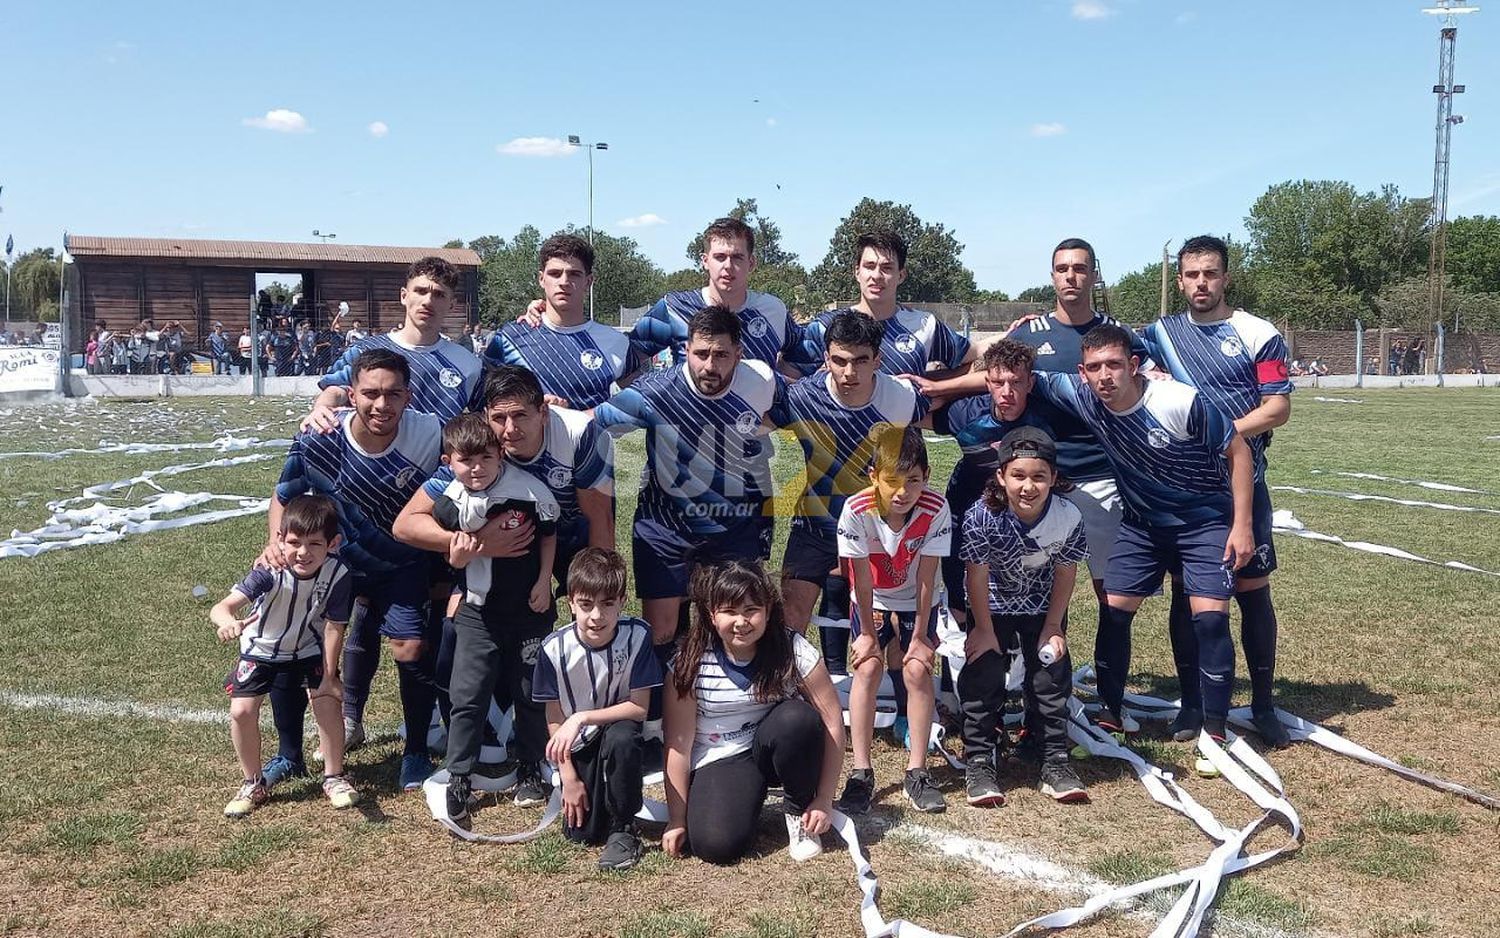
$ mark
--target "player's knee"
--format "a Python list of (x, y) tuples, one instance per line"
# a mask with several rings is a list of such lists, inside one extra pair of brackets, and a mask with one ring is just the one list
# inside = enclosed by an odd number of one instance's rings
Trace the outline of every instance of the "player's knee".
[(399, 663), (411, 663), (420, 660), (423, 652), (423, 641), (419, 639), (391, 639), (390, 645), (393, 658)]
[(902, 669), (906, 684), (909, 690), (921, 691), (930, 689), (933, 670), (933, 661), (929, 652), (907, 658), (904, 663)]
[(250, 697), (239, 697), (231, 699), (230, 714), (231, 719), (235, 724), (252, 725), (258, 723), (260, 707), (260, 698)]

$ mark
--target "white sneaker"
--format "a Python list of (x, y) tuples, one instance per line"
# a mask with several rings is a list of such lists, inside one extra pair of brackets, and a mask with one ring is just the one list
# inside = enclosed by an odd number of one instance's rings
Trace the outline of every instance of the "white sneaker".
[(789, 854), (796, 862), (804, 862), (824, 852), (820, 838), (807, 834), (803, 828), (800, 815), (794, 815), (786, 814), (785, 818), (789, 837)]

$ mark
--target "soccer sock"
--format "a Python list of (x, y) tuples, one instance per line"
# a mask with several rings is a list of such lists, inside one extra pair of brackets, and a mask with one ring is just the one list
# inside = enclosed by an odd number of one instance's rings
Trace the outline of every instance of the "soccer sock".
[[(849, 629), (821, 627), (819, 634), (825, 664), (831, 675), (844, 675), (848, 673), (847, 663), (851, 637)], [(836, 575), (828, 575), (825, 581), (822, 593), (820, 615), (836, 620), (848, 617), (850, 609), (849, 580), (845, 577)]]
[(896, 708), (897, 717), (905, 717), (907, 713), (907, 691), (903, 669), (887, 669), (887, 675), (892, 684)]
[(1256, 711), (1269, 711), (1274, 708), (1273, 689), (1278, 628), (1269, 584), (1257, 589), (1236, 594), (1242, 617), (1242, 641), (1252, 689), (1252, 709)]
[(273, 684), (269, 694), (273, 720), (278, 738), (278, 756), (298, 765), (303, 764), (304, 720), (308, 704), (307, 691), (292, 681), (290, 672), (284, 672)]
[(436, 697), (436, 686), (432, 671), (432, 656), (426, 653), (419, 661), (397, 662), (401, 703), (407, 731), (403, 755), (419, 754), (427, 756), (427, 738)]
[[(667, 682), (673, 681), (669, 666), (669, 662), (675, 650), (675, 642), (669, 642), (653, 645), (652, 650), (661, 664)], [(648, 721), (659, 720), (663, 717), (663, 696), (662, 687), (658, 686), (651, 689), (647, 717)]]
[(1131, 626), (1135, 613), (1102, 604), (1099, 613), (1099, 624), (1095, 648), (1095, 666), (1099, 694), (1106, 707), (1116, 716), (1120, 715), (1131, 656)]
[(1189, 600), (1180, 581), (1172, 580), (1169, 633), (1175, 667), (1179, 680), (1182, 708), (1202, 711), (1203, 706), (1199, 683), (1199, 659), (1197, 641)]
[(369, 696), (371, 685), (380, 660), (380, 637), (377, 628), (366, 628), (362, 616), (350, 630), (342, 655), (342, 672), (344, 683), (343, 715), (346, 720), (362, 721), (364, 709)]
[(1229, 628), (1229, 615), (1225, 612), (1200, 612), (1193, 614), (1192, 619), (1198, 642), (1200, 679), (1205, 724), (1220, 723), (1226, 719), (1232, 694), (1234, 673), (1234, 648)]

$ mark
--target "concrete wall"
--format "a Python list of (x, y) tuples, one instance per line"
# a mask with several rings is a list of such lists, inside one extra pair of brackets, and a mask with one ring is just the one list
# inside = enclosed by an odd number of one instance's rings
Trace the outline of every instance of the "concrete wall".
[[(253, 392), (253, 380), (250, 376), (180, 375), (86, 375), (75, 373), (69, 377), (72, 395), (129, 398), (142, 398), (208, 396), (250, 396)], [(268, 377), (263, 380), (263, 393), (267, 396), (288, 396), (313, 397), (318, 393), (317, 376)]]

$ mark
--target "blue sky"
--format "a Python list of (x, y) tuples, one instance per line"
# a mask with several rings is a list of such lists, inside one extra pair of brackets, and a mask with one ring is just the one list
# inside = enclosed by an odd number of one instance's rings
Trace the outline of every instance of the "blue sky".
[[(835, 224), (863, 196), (910, 202), (921, 217), (955, 228), (981, 287), (1014, 291), (1045, 281), (1049, 247), (1067, 235), (1090, 238), (1110, 279), (1155, 260), (1163, 242), (1206, 231), (1240, 233), (1247, 206), (1271, 184), (1291, 178), (1338, 178), (1367, 189), (1394, 182), (1409, 196), (1430, 194), (1438, 24), (1413, 2), (1227, 3), (1204, 0), (996, 0), (986, 3), (796, 3), (348, 4), (25, 3), (7, 0), (0, 35), (7, 89), (0, 101), (0, 235), (13, 231), (19, 249), (60, 242), (60, 233), (310, 241), (312, 229), (337, 232), (339, 243), (427, 244), (587, 221), (585, 155), (514, 155), (504, 149), (556, 150), (512, 141), (577, 135), (611, 144), (595, 161), (595, 224), (632, 237), (667, 271), (687, 265), (683, 247), (696, 230), (744, 196), (754, 196), (809, 267), (822, 259)], [(1456, 77), (1471, 89), (1457, 100), (1450, 214), (1500, 213), (1500, 6), (1461, 19)]]

